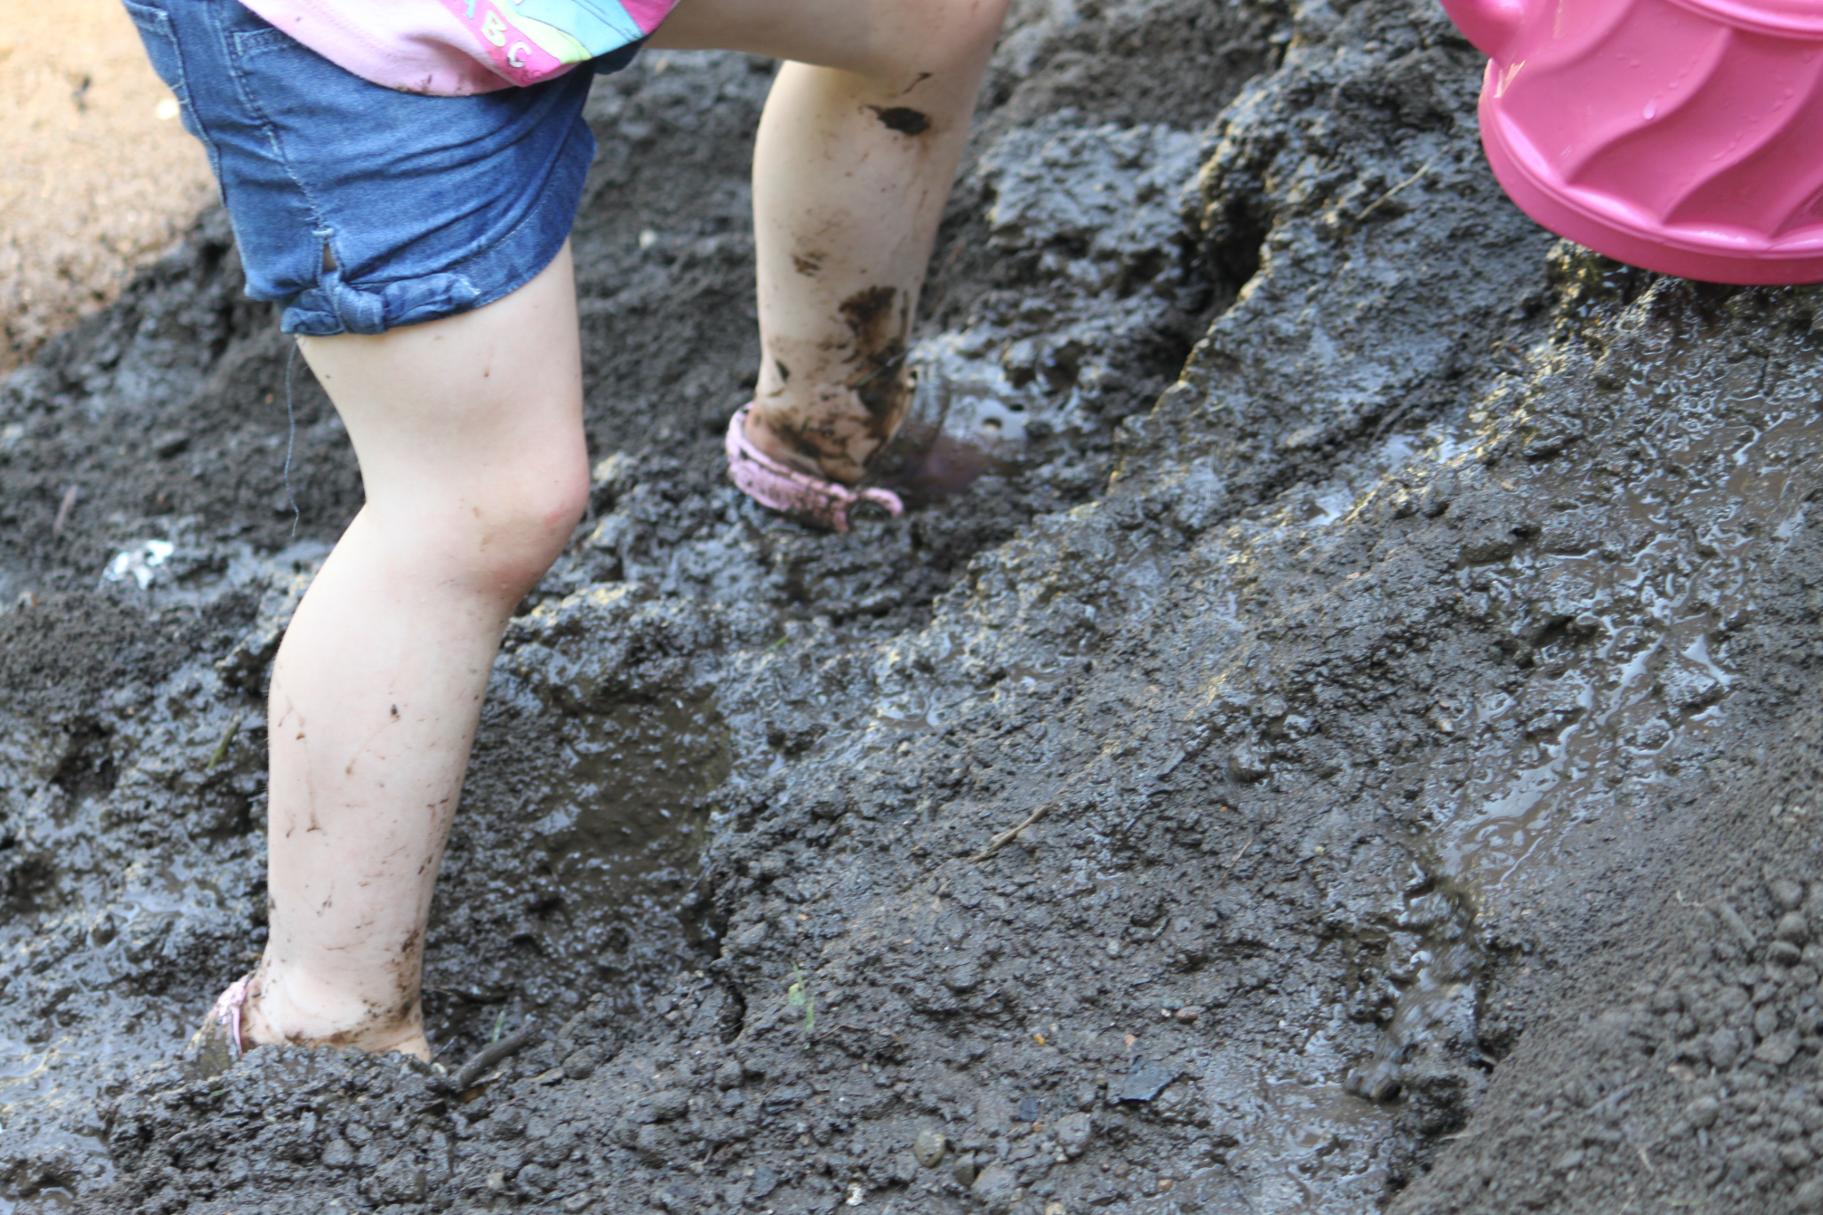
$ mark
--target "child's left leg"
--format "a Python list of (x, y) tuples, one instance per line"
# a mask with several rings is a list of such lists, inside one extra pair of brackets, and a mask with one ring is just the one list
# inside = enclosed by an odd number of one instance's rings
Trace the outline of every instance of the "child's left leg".
[(734, 49), (786, 59), (765, 108), (755, 149), (754, 192), (758, 300), (763, 356), (747, 438), (782, 464), (851, 485), (899, 424), (908, 404), (903, 358), (935, 236), (965, 143), (979, 90), (1005, 12), (1006, 0), (684, 0), (652, 39), (657, 47)]

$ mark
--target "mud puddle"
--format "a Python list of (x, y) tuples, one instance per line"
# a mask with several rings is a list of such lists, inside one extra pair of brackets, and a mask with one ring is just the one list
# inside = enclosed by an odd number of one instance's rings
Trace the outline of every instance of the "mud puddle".
[[(1780, 542), (1804, 521), (1811, 484), (1802, 469), (1823, 447), (1823, 418), (1775, 407), (1750, 386), (1697, 380), (1679, 386), (1691, 395), (1727, 394), (1733, 403), (1726, 424), (1682, 416), (1670, 404), (1634, 454), (1660, 471), (1627, 480), (1607, 509), (1617, 526), (1605, 534), (1547, 530), (1539, 550), (1517, 557), (1492, 579), (1470, 568), (1461, 574), (1462, 590), (1526, 622), (1532, 675), (1517, 692), (1493, 688), (1453, 713), (1439, 705), (1438, 726), (1453, 735), (1506, 742), (1484, 750), (1462, 785), (1427, 790), (1426, 800), (1439, 807), (1435, 844), (1440, 877), (1466, 885), (1481, 902), (1513, 883), (1530, 867), (1548, 868), (1565, 835), (1618, 798), (1622, 815), (1648, 813), (1654, 790), (1679, 767), (1688, 743), (1720, 726), (1739, 675), (1729, 656), (1731, 638), (1752, 620), (1757, 608), (1751, 576), (1766, 542)], [(1557, 504), (1587, 493), (1586, 486), (1546, 476), (1528, 491)], [(1641, 377), (1677, 382), (1675, 366), (1641, 369)]]
[[(281, 628), (322, 550), (308, 543), (268, 559), (178, 546), (142, 589), (135, 581), (102, 589), (156, 636), (172, 617), (217, 611), (224, 603), (261, 604), (250, 620), (156, 681), (33, 721), (0, 716), (8, 761), (0, 775), (0, 890), (10, 914), (0, 931), (8, 957), (0, 1035), (0, 1211), (87, 1210), (74, 1197), (113, 1178), (103, 1094), (170, 1060), (187, 1037), (221, 977), (247, 968), (261, 947), (259, 831), (264, 723), (259, 692)], [(711, 791), (727, 776), (728, 735), (706, 694), (649, 687), (633, 703), (617, 700), (560, 716), (503, 669), (478, 747), (511, 752), (465, 795), (473, 805), (445, 866), (439, 923), (503, 945), (480, 963), (434, 938), (425, 998), (433, 1040), (456, 1062), (502, 1031), (534, 1020), (547, 1031), (592, 998), (621, 1022), (641, 1017), (673, 973), (714, 946), (698, 888)], [(511, 847), (527, 871), (503, 871), (496, 858)], [(614, 662), (580, 645), (579, 661)]]
[[(1535, 912), (1543, 890), (1576, 872), (1593, 839), (1637, 829), (1727, 722), (1731, 696), (1743, 676), (1730, 651), (1765, 603), (1767, 544), (1782, 545), (1804, 524), (1823, 436), (1823, 418), (1760, 392), (1758, 366), (1684, 368), (1676, 356), (1639, 367), (1628, 390), (1650, 399), (1657, 411), (1629, 437), (1628, 455), (1647, 471), (1627, 476), (1603, 496), (1580, 469), (1568, 477), (1550, 460), (1510, 469), (1495, 490), (1547, 506), (1540, 516), (1498, 511), (1511, 525), (1499, 534), (1482, 531), (1459, 548), (1453, 586), (1471, 616), (1494, 624), (1520, 673), (1462, 697), (1439, 697), (1428, 710), (1429, 723), (1449, 744), (1407, 794), (1426, 810), (1418, 829), (1401, 837), (1411, 867), (1397, 911), (1373, 946), (1396, 960), (1381, 976), (1396, 990), (1372, 1056), (1346, 1064), (1347, 1091), (1385, 1103), (1447, 1056), (1484, 1071), (1495, 1063), (1481, 1044), (1490, 980), (1489, 940)], [(1363, 466), (1383, 472), (1294, 495), (1290, 509), (1312, 527), (1336, 527), (1400, 486), (1477, 475), (1496, 446), (1490, 433), (1469, 424), (1420, 444), (1428, 468), (1403, 463), (1418, 440), (1397, 435), (1378, 446)], [(1719, 400), (1729, 405), (1716, 414), (1685, 403)], [(1473, 755), (1466, 763), (1450, 755), (1457, 746)]]

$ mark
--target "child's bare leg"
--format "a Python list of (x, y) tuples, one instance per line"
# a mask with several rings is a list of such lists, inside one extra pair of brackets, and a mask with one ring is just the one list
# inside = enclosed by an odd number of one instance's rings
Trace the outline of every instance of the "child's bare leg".
[(907, 408), (903, 356), (935, 235), (968, 133), (979, 87), (1002, 20), (1006, 0), (684, 0), (653, 41), (663, 47), (734, 49), (786, 59), (767, 102), (756, 145), (754, 176), (759, 317), (764, 356), (748, 438), (778, 460), (846, 483), (860, 480), (865, 463), (893, 432)]
[(419, 998), (422, 946), (433, 886), (460, 789), (484, 691), (506, 619), (564, 545), (586, 503), (588, 471), (580, 414), (581, 388), (574, 289), (567, 245), (552, 265), (513, 295), (481, 310), (373, 336), (304, 339), (302, 350), (346, 423), (361, 465), (368, 500), (323, 567), (293, 618), (275, 664), (270, 698), (270, 936), (247, 1014), (254, 1042), (295, 1041), (427, 1054)]

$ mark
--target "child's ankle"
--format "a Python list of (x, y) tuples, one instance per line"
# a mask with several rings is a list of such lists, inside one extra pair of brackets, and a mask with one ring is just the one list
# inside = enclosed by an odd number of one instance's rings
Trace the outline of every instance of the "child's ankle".
[(287, 1044), (311, 1047), (345, 1047), (372, 1053), (399, 1051), (427, 1059), (429, 1054), (416, 1001), (377, 1011), (372, 1003), (357, 999), (325, 997), (320, 992), (306, 1002), (293, 998), (291, 989), (297, 983), (274, 979), (268, 971), (257, 980), (246, 1006), (246, 1033), (253, 1043), (261, 1045)]
[(745, 431), (748, 441), (765, 455), (791, 469), (825, 480), (852, 486), (861, 480), (866, 460), (880, 445), (871, 436), (853, 435), (839, 441), (833, 432), (855, 426), (833, 426), (828, 419), (798, 428), (791, 427), (793, 416), (777, 406), (763, 407), (757, 404), (748, 414)]

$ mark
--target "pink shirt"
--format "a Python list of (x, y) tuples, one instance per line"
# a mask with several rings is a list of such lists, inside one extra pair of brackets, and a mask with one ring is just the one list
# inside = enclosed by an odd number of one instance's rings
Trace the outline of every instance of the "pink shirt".
[(592, 58), (622, 48), (655, 30), (677, 0), (380, 0), (241, 0), (244, 6), (318, 54), (373, 83), (405, 91), (438, 95), (467, 95), (534, 83), (559, 75)]

